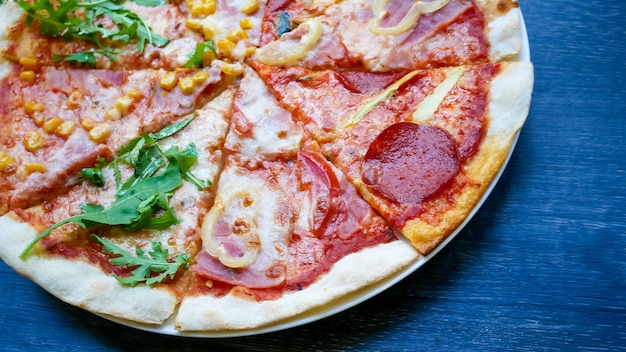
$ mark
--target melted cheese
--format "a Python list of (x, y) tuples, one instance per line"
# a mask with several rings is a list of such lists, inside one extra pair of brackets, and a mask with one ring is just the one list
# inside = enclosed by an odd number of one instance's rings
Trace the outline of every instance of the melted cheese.
[(246, 67), (245, 75), (242, 81), (236, 102), (236, 106), (239, 110), (238, 117), (251, 126), (250, 136), (241, 136), (231, 129), (226, 142), (226, 149), (237, 150), (240, 155), (246, 158), (258, 158), (273, 160), (280, 156), (292, 156), (296, 154), (302, 141), (302, 130), (293, 122), (290, 112), (279, 106), (278, 102), (261, 79), (250, 67)]

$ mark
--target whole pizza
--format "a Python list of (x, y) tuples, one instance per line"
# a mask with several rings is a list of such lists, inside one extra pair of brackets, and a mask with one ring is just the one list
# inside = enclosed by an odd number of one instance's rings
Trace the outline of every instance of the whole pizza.
[(523, 25), (517, 0), (69, 0), (4, 0), (0, 12), (0, 257), (13, 268), (65, 302), (111, 318), (155, 327), (169, 320), (178, 331), (235, 331), (264, 327), (329, 304), (396, 274), (435, 250), (472, 212), (499, 173), (528, 114), (533, 82), (533, 64), (519, 59)]

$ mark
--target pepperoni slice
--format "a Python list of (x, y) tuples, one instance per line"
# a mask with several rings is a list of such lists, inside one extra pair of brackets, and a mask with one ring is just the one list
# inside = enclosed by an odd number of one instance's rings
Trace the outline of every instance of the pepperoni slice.
[(408, 73), (403, 71), (399, 72), (377, 73), (354, 71), (338, 71), (334, 73), (337, 80), (348, 90), (353, 93), (362, 94), (370, 94), (380, 92), (403, 77)]
[(422, 125), (406, 122), (401, 122), (386, 128), (374, 141), (368, 149), (362, 169), (362, 179), (372, 193), (383, 197), (399, 205), (412, 209), (416, 207), (421, 208), (421, 203), (428, 198), (442, 191), (460, 170), (459, 156), (456, 144), (452, 136), (441, 127)]

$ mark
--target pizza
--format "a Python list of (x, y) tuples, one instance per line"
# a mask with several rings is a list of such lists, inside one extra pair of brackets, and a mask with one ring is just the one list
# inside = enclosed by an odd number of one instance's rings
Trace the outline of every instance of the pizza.
[(165, 1), (5, 0), (0, 9), (3, 26), (0, 32), (0, 257), (11, 267), (63, 301), (101, 315), (131, 323), (157, 327), (169, 323), (182, 332), (239, 331), (269, 326), (330, 304), (395, 275), (438, 248), (469, 217), (500, 173), (528, 113), (533, 84), (533, 63), (520, 60), (523, 20), (516, 0), (294, 0), (207, 0)]

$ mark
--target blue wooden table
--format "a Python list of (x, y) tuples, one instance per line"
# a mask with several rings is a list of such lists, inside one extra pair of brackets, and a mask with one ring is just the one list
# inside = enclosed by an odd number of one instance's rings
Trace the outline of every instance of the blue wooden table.
[(165, 336), (124, 327), (62, 303), (0, 262), (0, 351), (159, 351), (244, 350), (268, 351), (303, 350), (518, 350), (541, 351), (568, 350), (626, 350), (626, 123), (626, 0), (519, 0), (527, 25), (536, 80), (530, 114), (508, 167), (491, 196), (464, 231), (431, 262), (395, 286), (372, 299), (344, 312), (317, 322), (281, 332), (241, 338), (215, 339), (196, 339)]

